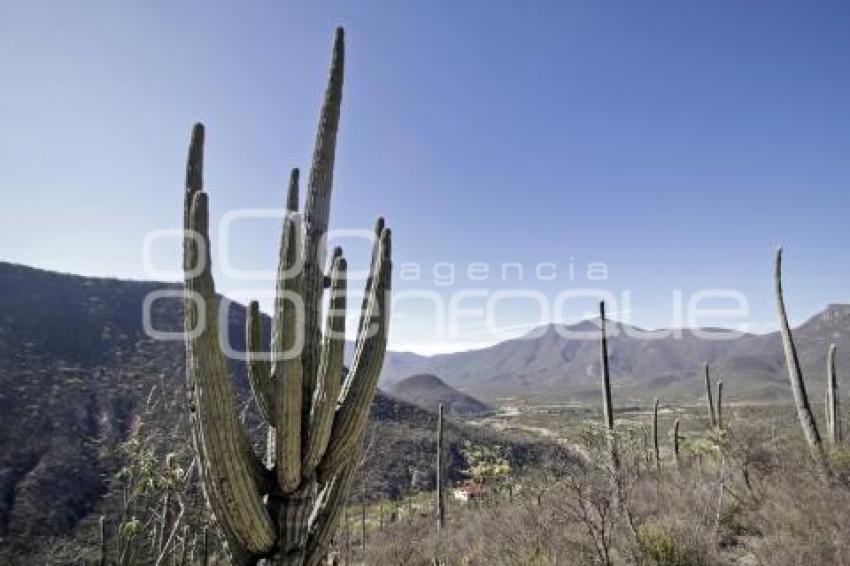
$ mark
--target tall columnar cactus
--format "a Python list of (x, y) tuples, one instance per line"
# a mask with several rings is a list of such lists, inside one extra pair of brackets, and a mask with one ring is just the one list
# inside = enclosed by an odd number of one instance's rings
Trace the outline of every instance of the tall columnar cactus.
[(605, 305), (603, 300), (600, 305), (601, 355), (602, 384), (603, 390), (603, 418), (605, 429), (612, 472), (616, 480), (619, 473), (619, 460), (614, 427), (614, 419), (608, 354)]
[(828, 358), (827, 362), (828, 372), (828, 379), (826, 403), (826, 412), (828, 431), (831, 441), (834, 445), (838, 445), (842, 440), (842, 435), (840, 413), (839, 396), (836, 367), (836, 344), (830, 344), (828, 351)]
[(704, 367), (704, 372), (706, 396), (710, 427), (714, 429), (717, 425), (716, 421), (711, 382), (709, 364), (705, 362)]
[(792, 389), (799, 421), (805, 438), (816, 461), (825, 466), (825, 456), (816, 422), (809, 403), (799, 359), (788, 320), (784, 303), (781, 276), (782, 254), (781, 247), (776, 250), (775, 261), (774, 281), (777, 309), (780, 325), (780, 331), (784, 349), (790, 384)]
[[(251, 303), (247, 319), (248, 369), (259, 413), (271, 427), (266, 465), (257, 457), (237, 413), (233, 385), (219, 341), (216, 292), (212, 276), (207, 193), (203, 192), (203, 125), (197, 124), (193, 131), (187, 166), (184, 221), (185, 319), (188, 391), (194, 443), (198, 458), (205, 495), (225, 539), (232, 561), (246, 565), (262, 559), (273, 565), (317, 565), (324, 557), (350, 485), (360, 442), (384, 358), (389, 321), (390, 261), (390, 231), (379, 219), (351, 370), (340, 384), (345, 340), (346, 262), (338, 248), (333, 254), (329, 275), (325, 276), (325, 237), (328, 226), (336, 138), (342, 91), (344, 51), (343, 31), (336, 30), (330, 74), (319, 123), (303, 218), (297, 212), (298, 172), (292, 174), (281, 240), (269, 360), (262, 360), (258, 305)], [(324, 334), (319, 320), (323, 293), (328, 286), (330, 295)]]
[(436, 499), (435, 504), (436, 526), (435, 549), (434, 561), (436, 565), (440, 563), (441, 543), (442, 531), (444, 527), (445, 519), (445, 491), (443, 474), (444, 428), (444, 408), (441, 402), (438, 407), (436, 454)]
[(437, 435), (436, 474), (436, 516), (438, 533), (443, 528), (445, 519), (445, 497), (444, 492), (445, 490), (443, 478), (444, 424), (444, 410), (442, 402), (438, 408)]
[(106, 566), (107, 562), (106, 539), (106, 517), (102, 514), (99, 519), (99, 566)]
[(653, 439), (653, 447), (656, 469), (659, 473), (661, 470), (661, 460), (660, 455), (659, 434), (658, 419), (659, 399), (655, 398), (653, 409), (652, 429)]

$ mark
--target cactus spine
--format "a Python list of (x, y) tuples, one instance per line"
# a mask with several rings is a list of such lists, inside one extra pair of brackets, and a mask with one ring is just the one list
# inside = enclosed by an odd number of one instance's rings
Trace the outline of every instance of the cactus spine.
[(713, 404), (712, 388), (710, 376), (709, 363), (704, 363), (704, 372), (706, 396), (710, 427), (714, 429), (717, 425), (716, 421), (714, 403)]
[(835, 344), (830, 344), (828, 351), (828, 380), (826, 400), (826, 417), (829, 436), (832, 443), (837, 446), (841, 441), (841, 424), (839, 406), (839, 399), (836, 368), (836, 348)]
[[(263, 559), (274, 565), (314, 566), (324, 558), (351, 483), (357, 452), (385, 355), (389, 317), (391, 231), (379, 220), (351, 371), (340, 385), (345, 332), (346, 263), (339, 250), (333, 254), (330, 277), (326, 277), (324, 240), (327, 230), (344, 67), (344, 38), (342, 29), (336, 30), (329, 79), (320, 117), (303, 219), (298, 213), (298, 171), (292, 171), (281, 240), (269, 362), (262, 359), (258, 304), (250, 303), (246, 324), (249, 376), (260, 413), (270, 427), (270, 452), (265, 465), (254, 452), (237, 413), (233, 386), (219, 342), (217, 304), (210, 260), (208, 198), (203, 189), (203, 125), (194, 126), (188, 159), (184, 211), (185, 330), (188, 391), (194, 443), (198, 458), (205, 495), (222, 532), (232, 561), (244, 565)], [(330, 301), (324, 335), (319, 321), (326, 280), (330, 287)]]
[(775, 260), (774, 281), (777, 309), (780, 325), (780, 330), (789, 378), (794, 398), (799, 421), (806, 441), (815, 459), (825, 467), (825, 458), (820, 435), (809, 402), (797, 352), (788, 320), (784, 302), (781, 277), (782, 253), (781, 247), (776, 250)]
[(659, 405), (659, 399), (655, 398), (653, 410), (652, 430), (653, 438), (653, 449), (656, 466), (656, 470), (660, 473), (661, 469), (660, 449), (659, 442), (658, 413)]

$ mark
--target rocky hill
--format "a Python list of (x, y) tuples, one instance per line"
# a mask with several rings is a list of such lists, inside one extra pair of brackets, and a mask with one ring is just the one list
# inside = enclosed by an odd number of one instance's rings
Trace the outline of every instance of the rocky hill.
[(447, 414), (462, 417), (479, 416), (491, 412), (492, 408), (484, 403), (448, 385), (434, 374), (417, 374), (408, 377), (393, 385), (389, 390), (394, 397), (424, 408), (432, 410), (442, 404)]
[[(78, 563), (94, 545), (97, 517), (103, 512), (115, 526), (122, 487), (115, 474), (123, 465), (120, 446), (141, 429), (154, 432), (161, 459), (166, 452), (191, 453), (184, 398), (184, 347), (181, 340), (155, 341), (144, 333), (142, 303), (150, 291), (179, 288), (172, 284), (79, 277), (0, 262), (0, 563)], [(372, 406), (358, 485), (365, 485), (369, 497), (397, 497), (411, 489), (429, 489), (433, 482), (435, 414), (379, 392)], [(465, 466), (463, 450), (464, 443), (496, 445), (517, 469), (545, 457), (549, 446), (520, 443), (480, 429), (466, 428), (449, 422), (447, 461), (450, 478), (460, 479)], [(264, 430), (251, 401), (243, 364), (230, 364), (246, 427), (252, 433), (258, 453), (264, 449)], [(182, 328), (182, 306), (179, 297), (155, 302), (150, 322), (159, 330), (178, 331)], [(233, 303), (227, 322), (232, 347), (238, 351), (244, 348), (245, 309)], [(269, 335), (270, 320), (263, 318), (264, 334)]]

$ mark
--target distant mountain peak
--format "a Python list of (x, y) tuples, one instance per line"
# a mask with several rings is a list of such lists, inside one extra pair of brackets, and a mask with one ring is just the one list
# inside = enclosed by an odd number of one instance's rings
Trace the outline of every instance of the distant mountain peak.
[[(571, 324), (559, 323), (550, 323), (533, 328), (525, 334), (517, 338), (520, 340), (531, 340), (543, 338), (552, 338), (556, 337), (565, 338), (577, 337), (577, 335), (592, 335), (601, 331), (601, 319), (597, 316), (592, 318), (588, 318)], [(646, 332), (641, 328), (614, 320), (606, 319), (606, 329), (608, 335), (621, 333), (625, 329), (641, 332)]]
[[(645, 398), (661, 395), (672, 398), (692, 399), (703, 391), (701, 367), (707, 361), (717, 375), (724, 376), (730, 394), (740, 399), (787, 399), (788, 387), (781, 341), (777, 332), (765, 334), (736, 333), (733, 339), (722, 339), (730, 330), (717, 328), (645, 330), (619, 321), (606, 321), (609, 338), (609, 356), (612, 380), (622, 397)], [(598, 316), (570, 324), (553, 323), (539, 326), (521, 336), (483, 349), (414, 360), (385, 369), (383, 383), (392, 383), (411, 374), (434, 374), (453, 386), (461, 386), (465, 391), (482, 392), (492, 395), (527, 393), (564, 395), (577, 400), (595, 400), (598, 396), (600, 322)], [(838, 345), (839, 366), (850, 366), (850, 304), (831, 304), (794, 329), (804, 374), (812, 376), (813, 396), (819, 396), (823, 382), (815, 377), (825, 375), (826, 352), (830, 343)]]
[(435, 410), (440, 404), (444, 405), (444, 409), (447, 413), (462, 416), (473, 416), (482, 414), (492, 411), (490, 407), (478, 400), (450, 386), (436, 375), (431, 373), (419, 373), (406, 377), (391, 387), (389, 392), (393, 396), (431, 411)]
[(413, 374), (398, 384), (398, 385), (405, 384), (409, 386), (442, 387), (451, 388), (447, 384), (436, 375), (429, 373)]

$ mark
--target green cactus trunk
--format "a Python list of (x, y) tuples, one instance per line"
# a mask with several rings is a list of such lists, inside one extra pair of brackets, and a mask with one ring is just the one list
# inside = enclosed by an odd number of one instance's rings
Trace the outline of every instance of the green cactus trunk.
[(106, 517), (102, 514), (99, 519), (99, 566), (106, 566), (107, 562), (106, 537)]
[(723, 383), (720, 379), (717, 384), (717, 416), (716, 421), (718, 429), (723, 430), (724, 426), (723, 417)]
[(200, 561), (201, 566), (209, 566), (209, 527), (204, 526), (202, 534), (202, 544), (200, 554), (201, 554)]
[(707, 409), (709, 417), (710, 428), (714, 428), (717, 426), (712, 393), (712, 388), (710, 376), (709, 363), (704, 363), (704, 374), (706, 394)]
[(675, 463), (677, 470), (681, 470), (680, 449), (680, 437), (679, 433), (680, 425), (680, 421), (678, 418), (674, 421), (673, 434), (673, 448)]
[(610, 377), (605, 308), (604, 300), (600, 305), (600, 352), (602, 376), (603, 402), (603, 421), (607, 445), (612, 483), (612, 498), (614, 506), (618, 508), (622, 499), (620, 493), (621, 485), (619, 453), (615, 433), (614, 422), (615, 424)]
[(775, 259), (774, 281), (777, 310), (780, 324), (780, 330), (790, 383), (792, 390), (799, 420), (805, 439), (815, 460), (821, 467), (825, 475), (829, 477), (830, 473), (814, 416), (811, 409), (796, 348), (787, 315), (783, 297), (781, 270), (782, 260), (782, 248), (777, 248)]
[[(341, 384), (345, 340), (346, 264), (340, 249), (334, 251), (328, 276), (325, 272), (325, 237), (328, 226), (336, 140), (343, 84), (344, 42), (342, 29), (336, 31), (329, 80), (321, 113), (303, 220), (298, 213), (298, 169), (291, 173), (281, 240), (270, 352), (264, 358), (258, 304), (250, 303), (246, 324), (247, 364), (252, 390), (261, 416), (270, 427), (265, 464), (254, 452), (237, 412), (233, 384), (218, 340), (218, 303), (211, 271), (208, 200), (203, 188), (203, 125), (194, 127), (188, 158), (184, 213), (185, 329), (189, 404), (193, 435), (204, 492), (225, 541), (230, 560), (235, 564), (312, 565), (322, 562), (337, 524), (342, 503), (349, 490), (358, 450), (384, 358), (388, 333), (391, 260), (391, 231), (379, 220), (351, 370)], [(330, 287), (324, 334), (320, 318), (324, 289)]]
[(653, 409), (652, 429), (653, 439), (653, 449), (656, 468), (657, 473), (661, 471), (661, 462), (660, 453), (659, 436), (658, 417), (659, 399), (655, 398)]
[(828, 371), (828, 378), (826, 400), (826, 418), (829, 437), (834, 447), (841, 443), (842, 439), (839, 399), (836, 366), (836, 348), (835, 344), (830, 344), (827, 363)]
[(445, 521), (445, 501), (443, 479), (443, 441), (444, 437), (443, 422), (443, 403), (438, 406), (437, 434), (436, 473), (436, 499), (435, 503), (436, 529), (435, 562), (439, 563), (441, 539), (442, 532)]

